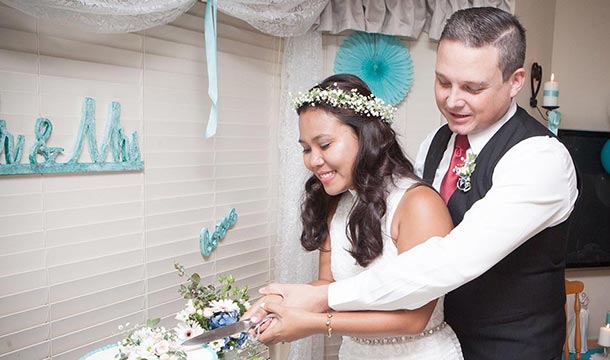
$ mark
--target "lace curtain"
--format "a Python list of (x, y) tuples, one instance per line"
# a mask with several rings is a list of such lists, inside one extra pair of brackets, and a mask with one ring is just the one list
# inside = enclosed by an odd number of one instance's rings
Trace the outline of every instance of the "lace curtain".
[[(431, 39), (438, 39), (446, 19), (456, 10), (476, 6), (494, 6), (511, 12), (515, 0), (316, 0), (220, 0), (217, 9), (227, 14), (245, 21), (262, 32), (275, 36), (286, 37), (302, 35), (309, 31), (319, 31), (337, 33), (347, 30), (357, 30), (416, 38), (424, 31), (428, 32)], [(199, 0), (4, 0), (0, 0), (3, 3), (36, 17), (60, 24), (75, 26), (87, 31), (106, 33), (132, 32), (171, 22), (195, 4)]]
[(341, 0), (219, 0), (218, 9), (227, 14), (242, 19), (261, 31), (272, 35), (284, 37), (301, 35), (309, 31), (320, 31), (335, 34), (347, 30), (355, 30), (402, 36), (416, 39), (424, 31), (428, 32), (431, 39), (438, 40), (446, 19), (457, 10), (471, 7), (490, 6), (512, 12), (514, 0), (353, 0), (347, 1)]
[[(277, 237), (278, 241), (276, 259), (276, 278), (278, 282), (305, 283), (317, 278), (318, 262), (317, 254), (303, 251), (299, 240), (301, 231), (300, 216), (300, 203), (305, 181), (309, 175), (303, 164), (301, 147), (296, 143), (299, 137), (297, 113), (292, 109), (288, 95), (283, 95), (280, 101), (280, 117), (278, 145), (279, 149), (279, 189), (278, 196), (279, 212)], [(323, 77), (322, 54), (322, 35), (318, 32), (309, 32), (304, 35), (287, 38), (284, 51), (281, 78), (281, 94), (287, 94), (306, 90)], [(321, 336), (315, 336), (291, 343), (290, 360), (323, 359), (323, 340)]]
[(3, 3), (30, 15), (61, 25), (75, 26), (85, 31), (103, 33), (116, 33), (133, 32), (168, 23), (174, 20), (193, 6), (197, 0), (65, 0), (0, 0)]

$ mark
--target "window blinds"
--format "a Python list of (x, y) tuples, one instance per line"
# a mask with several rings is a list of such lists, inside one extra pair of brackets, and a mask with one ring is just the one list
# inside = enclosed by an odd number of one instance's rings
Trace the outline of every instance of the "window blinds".
[[(173, 315), (185, 304), (177, 291), (180, 280), (172, 266), (176, 260), (211, 283), (218, 274), (234, 274), (239, 285), (249, 285), (253, 291), (272, 279), (276, 215), (276, 155), (275, 124), (278, 117), (280, 40), (256, 32), (239, 21), (219, 16), (219, 129), (214, 139), (203, 139), (209, 108), (203, 38), (203, 7), (200, 3), (170, 25), (130, 34), (90, 34), (40, 21), (0, 4), (0, 119), (6, 120), (10, 133), (26, 135), (23, 163), (34, 141), (34, 124), (37, 117), (48, 117), (55, 127), (47, 145), (65, 147), (65, 154), (58, 162), (68, 160), (80, 122), (81, 101), (86, 95), (96, 100), (96, 127), (99, 147), (106, 125), (108, 104), (113, 100), (122, 103), (121, 124), (127, 132), (138, 131), (145, 167), (144, 172), (135, 172), (0, 176), (0, 359), (76, 359), (89, 351), (119, 339), (118, 325), (142, 323), (148, 318), (162, 317), (164, 325), (174, 325)], [(199, 253), (199, 232), (203, 226), (212, 229), (230, 207), (236, 208), (240, 219), (208, 259), (203, 259)], [(80, 161), (88, 161), (88, 152), (84, 150)]]

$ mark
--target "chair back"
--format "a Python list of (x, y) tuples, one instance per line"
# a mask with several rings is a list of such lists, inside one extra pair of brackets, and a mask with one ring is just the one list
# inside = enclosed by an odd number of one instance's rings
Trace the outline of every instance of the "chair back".
[[(580, 294), (584, 289), (584, 283), (580, 281), (575, 281), (565, 280), (566, 296), (574, 294), (574, 303), (575, 323), (574, 342), (575, 360), (581, 360), (581, 348), (580, 315), (581, 308), (580, 299)], [(567, 320), (568, 322), (567, 299), (565, 307), (566, 311), (566, 334), (564, 346), (564, 359), (569, 359), (568, 332), (568, 327)]]

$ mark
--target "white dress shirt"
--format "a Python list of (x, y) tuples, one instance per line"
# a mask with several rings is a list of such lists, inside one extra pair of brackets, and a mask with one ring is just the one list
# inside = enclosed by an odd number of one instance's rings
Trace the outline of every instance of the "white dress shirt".
[[(476, 202), (465, 214), (462, 222), (444, 237), (433, 237), (399, 256), (388, 263), (370, 268), (356, 276), (329, 284), (328, 306), (339, 311), (416, 309), (481, 275), (526, 241), (546, 228), (554, 226), (566, 220), (573, 209), (578, 194), (576, 175), (572, 160), (567, 150), (557, 139), (545, 136), (537, 136), (523, 140), (511, 148), (498, 162), (492, 176), (493, 185), (484, 197)], [(472, 152), (478, 153), (505, 122), (514, 115), (517, 105), (513, 102), (505, 116), (488, 129), (468, 136)], [(449, 166), (455, 135), (450, 140), (435, 175), (433, 186), (437, 191)], [(416, 173), (421, 177), (426, 155), (435, 132), (426, 138), (420, 147), (415, 166)]]

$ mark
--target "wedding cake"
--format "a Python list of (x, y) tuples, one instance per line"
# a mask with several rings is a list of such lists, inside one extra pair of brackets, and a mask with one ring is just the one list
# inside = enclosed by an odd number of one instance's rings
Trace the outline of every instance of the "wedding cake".
[[(80, 360), (117, 360), (118, 350), (118, 344), (112, 344), (96, 350), (90, 352), (83, 356)], [(187, 360), (219, 360), (215, 352), (208, 348), (200, 347), (192, 347), (184, 351), (186, 352)]]
[[(176, 314), (175, 319), (179, 321), (175, 328), (167, 329), (159, 325), (160, 319), (149, 320), (145, 325), (139, 325), (127, 332), (122, 325), (118, 329), (125, 333), (125, 337), (117, 343), (102, 347), (86, 354), (79, 360), (127, 360), (136, 359), (159, 360), (264, 360), (269, 358), (268, 350), (265, 346), (250, 338), (245, 331), (200, 345), (182, 346), (183, 342), (206, 332), (237, 322), (250, 306), (246, 287), (240, 288), (234, 285), (235, 279), (231, 276), (218, 277), (219, 287), (209, 284), (200, 283), (201, 277), (195, 273), (187, 277), (188, 281), (179, 288), (181, 295), (187, 300), (183, 309)], [(178, 264), (174, 264), (180, 277), (185, 276), (185, 268)]]

